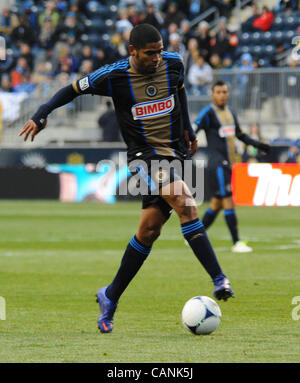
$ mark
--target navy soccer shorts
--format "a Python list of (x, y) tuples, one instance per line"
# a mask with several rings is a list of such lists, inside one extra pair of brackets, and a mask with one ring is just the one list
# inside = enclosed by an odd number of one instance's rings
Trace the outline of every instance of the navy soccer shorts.
[(232, 196), (231, 179), (231, 166), (227, 165), (220, 165), (212, 167), (208, 165), (208, 179), (210, 194), (212, 196), (219, 199), (227, 197)]

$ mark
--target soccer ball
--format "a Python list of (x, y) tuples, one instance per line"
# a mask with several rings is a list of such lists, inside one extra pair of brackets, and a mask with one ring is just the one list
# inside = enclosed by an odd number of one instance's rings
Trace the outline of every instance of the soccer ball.
[(218, 327), (221, 321), (221, 311), (219, 305), (212, 299), (206, 296), (196, 296), (187, 301), (184, 306), (182, 312), (182, 322), (185, 327), (195, 334), (198, 335), (210, 334)]

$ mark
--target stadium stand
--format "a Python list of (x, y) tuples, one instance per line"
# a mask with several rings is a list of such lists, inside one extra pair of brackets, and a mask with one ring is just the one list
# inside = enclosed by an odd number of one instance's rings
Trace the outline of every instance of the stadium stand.
[[(10, 94), (18, 95), (19, 105), (3, 116), (4, 124), (2, 143), (14, 140), (15, 129), (27, 119), (41, 102), (46, 99), (58, 88), (89, 71), (127, 56), (129, 31), (132, 26), (142, 22), (150, 22), (160, 29), (167, 49), (180, 51), (186, 64), (186, 89), (192, 92), (188, 71), (197, 61), (197, 57), (204, 54), (206, 65), (210, 66), (216, 78), (221, 77), (229, 79), (233, 87), (232, 96), (234, 106), (240, 111), (242, 123), (249, 123), (254, 114), (274, 126), (263, 134), (271, 139), (290, 133), (286, 128), (282, 134), (281, 125), (295, 116), (286, 116), (283, 105), (278, 117), (271, 111), (279, 95), (289, 100), (292, 87), (275, 85), (287, 81), (290, 85), (298, 77), (291, 72), (289, 76), (283, 71), (289, 67), (296, 72), (299, 63), (292, 63), (289, 59), (294, 46), (293, 39), (299, 33), (300, 17), (298, 2), (288, 1), (221, 1), (142, 0), (138, 1), (122, 0), (25, 0), (3, 1), (0, 17), (0, 34), (6, 41), (6, 60), (0, 61), (0, 96), (2, 100)], [(93, 126), (89, 139), (98, 141), (102, 139), (97, 126), (97, 119), (105, 110), (105, 100), (78, 100), (62, 110), (54, 112), (51, 124), (65, 127), (86, 125)], [(190, 103), (192, 118), (201, 105), (209, 102), (209, 92), (199, 96), (190, 93)], [(242, 62), (246, 54), (251, 59), (245, 67)], [(176, 44), (172, 43), (176, 35), (182, 39)], [(272, 87), (265, 85), (271, 79)], [(242, 8), (237, 9), (237, 3), (241, 4)], [(91, 110), (95, 116), (92, 121)], [(81, 136), (78, 132), (78, 142)]]

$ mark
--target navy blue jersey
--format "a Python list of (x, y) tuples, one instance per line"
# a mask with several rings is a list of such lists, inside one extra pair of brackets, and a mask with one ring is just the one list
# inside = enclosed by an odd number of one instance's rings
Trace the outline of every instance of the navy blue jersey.
[(196, 126), (196, 134), (201, 128), (205, 131), (207, 142), (209, 160), (209, 164), (213, 165), (224, 164), (233, 164), (235, 157), (235, 137), (243, 140), (244, 134), (241, 129), (237, 118), (234, 112), (228, 107), (220, 108), (213, 104), (202, 109), (199, 113), (194, 123)]
[(131, 57), (103, 67), (93, 73), (78, 80), (73, 83), (74, 90), (80, 94), (94, 94), (112, 97), (123, 138), (128, 147), (129, 158), (140, 154), (152, 156), (154, 155), (183, 158), (186, 154), (186, 147), (184, 139), (184, 130), (181, 118), (181, 111), (178, 96), (178, 90), (184, 86), (183, 65), (181, 57), (176, 53), (163, 52), (161, 61), (155, 73), (147, 75), (139, 73), (136, 69)]

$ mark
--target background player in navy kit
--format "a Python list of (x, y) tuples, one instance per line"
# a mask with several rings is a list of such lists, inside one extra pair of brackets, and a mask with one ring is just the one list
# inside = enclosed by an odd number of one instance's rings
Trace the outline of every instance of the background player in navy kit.
[[(41, 106), (20, 132), (25, 141), (30, 135), (32, 140), (39, 131), (46, 126), (46, 118), (52, 110), (69, 102), (79, 95), (88, 93), (108, 96), (112, 97), (123, 137), (128, 147), (129, 168), (133, 160), (143, 160), (151, 167), (151, 160), (163, 159), (169, 161), (176, 159), (181, 162), (189, 158), (189, 147), (192, 155), (197, 149), (197, 140), (190, 124), (183, 78), (184, 69), (181, 58), (178, 54), (164, 52), (161, 35), (152, 25), (141, 24), (132, 29), (130, 37), (130, 58), (108, 65), (62, 89), (45, 104)], [(222, 271), (202, 224), (198, 217), (198, 211), (194, 198), (184, 181), (175, 171), (171, 171), (163, 176), (164, 184), (152, 178), (159, 193), (142, 195), (143, 208), (137, 233), (131, 238), (123, 256), (120, 266), (112, 283), (108, 286), (102, 288), (96, 293), (100, 308), (100, 315), (98, 319), (98, 327), (103, 334), (113, 330), (113, 318), (120, 297), (130, 282), (134, 277), (151, 251), (152, 244), (157, 239), (164, 224), (168, 219), (173, 208), (180, 219), (182, 233), (196, 256), (210, 276), (214, 283), (214, 297), (225, 300), (234, 295), (230, 283)], [(138, 166), (135, 171), (141, 171)]]
[(220, 80), (215, 83), (212, 87), (211, 97), (213, 101), (212, 105), (203, 108), (199, 113), (195, 122), (196, 127), (195, 132), (197, 133), (200, 129), (204, 129), (207, 138), (208, 156), (208, 174), (209, 186), (212, 196), (210, 202), (210, 206), (206, 211), (203, 217), (202, 221), (206, 229), (212, 224), (220, 211), (224, 208), (224, 214), (225, 220), (231, 234), (233, 243), (232, 252), (251, 252), (252, 248), (239, 239), (238, 224), (233, 201), (231, 187), (231, 166), (235, 161), (235, 137), (242, 141), (247, 145), (251, 145), (265, 152), (270, 151), (270, 146), (255, 140), (250, 137), (241, 130), (236, 114), (226, 105), (230, 95), (227, 83)]

